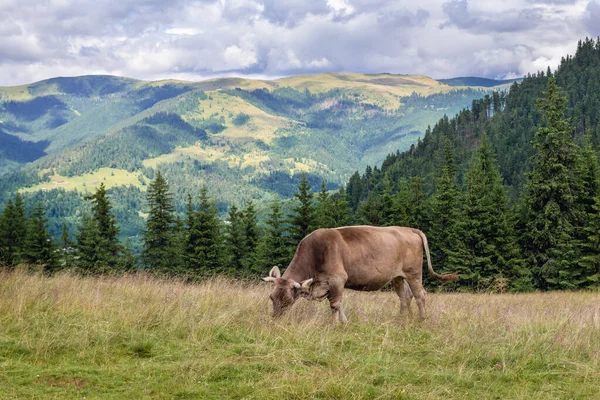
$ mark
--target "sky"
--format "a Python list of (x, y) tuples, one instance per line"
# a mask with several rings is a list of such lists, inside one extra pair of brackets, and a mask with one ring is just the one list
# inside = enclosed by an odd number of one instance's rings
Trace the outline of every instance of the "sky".
[(573, 54), (579, 39), (600, 36), (600, 0), (514, 0), (492, 1), (455, 0), (188, 0), (0, 0), (0, 86), (25, 84), (52, 77), (94, 74), (108, 74), (148, 80), (170, 79), (199, 80), (222, 76), (239, 76), (268, 79), (291, 75), (341, 71), (364, 73), (422, 74), (436, 78), (475, 76), (500, 79), (519, 77), (549, 67), (556, 68), (564, 55)]

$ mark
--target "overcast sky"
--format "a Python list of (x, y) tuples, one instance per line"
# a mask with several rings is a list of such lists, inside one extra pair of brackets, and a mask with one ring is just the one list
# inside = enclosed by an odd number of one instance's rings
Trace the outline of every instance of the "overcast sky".
[(294, 74), (339, 71), (370, 73), (382, 72), (426, 75), (438, 78), (461, 76), (479, 76), (493, 78), (511, 78), (558, 65), (561, 57), (574, 52), (579, 38), (600, 36), (600, 0), (510, 0), (496, 1), (440, 0), (401, 1), (395, 0), (59, 0), (0, 0), (0, 85), (18, 85), (51, 77), (91, 74), (111, 74), (151, 80), (171, 78), (198, 80), (218, 76), (242, 76), (272, 78)]

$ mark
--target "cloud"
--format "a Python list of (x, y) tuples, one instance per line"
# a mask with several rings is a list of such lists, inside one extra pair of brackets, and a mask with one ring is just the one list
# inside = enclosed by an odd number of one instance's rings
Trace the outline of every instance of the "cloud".
[(0, 8), (0, 85), (15, 85), (55, 76), (106, 73), (145, 79), (199, 79), (223, 75), (235, 75), (277, 77), (291, 74), (335, 71), (409, 73), (442, 77), (473, 75), (497, 78), (523, 75), (546, 67), (545, 63), (555, 68), (563, 55), (573, 52), (579, 39), (600, 34), (600, 6), (597, 0), (505, 0), (501, 2), (468, 2), (464, 0), (423, 0), (416, 2), (389, 0), (172, 0), (8, 0), (1, 0)]

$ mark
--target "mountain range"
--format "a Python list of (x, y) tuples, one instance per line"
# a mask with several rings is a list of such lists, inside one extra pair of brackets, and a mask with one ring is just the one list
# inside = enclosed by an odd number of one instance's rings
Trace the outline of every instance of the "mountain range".
[[(72, 197), (94, 189), (100, 182), (113, 189), (117, 209), (122, 211), (124, 220), (136, 221), (128, 231), (133, 234), (141, 224), (145, 185), (160, 169), (170, 182), (178, 208), (182, 209), (187, 192), (196, 195), (201, 185), (207, 185), (224, 211), (229, 203), (291, 196), (301, 173), (307, 174), (314, 187), (324, 178), (331, 189), (345, 183), (354, 171), (383, 161), (389, 153), (406, 150), (422, 136), (426, 128), (444, 115), (454, 115), (491, 90), (507, 87), (511, 81), (497, 81), (473, 77), (442, 80), (416, 75), (330, 73), (326, 74), (293, 76), (274, 80), (224, 78), (195, 82), (166, 80), (153, 82), (110, 76), (60, 77), (22, 86), (0, 88), (0, 202), (6, 201), (17, 190), (32, 198)], [(68, 216), (72, 210), (67, 206), (49, 217)]]

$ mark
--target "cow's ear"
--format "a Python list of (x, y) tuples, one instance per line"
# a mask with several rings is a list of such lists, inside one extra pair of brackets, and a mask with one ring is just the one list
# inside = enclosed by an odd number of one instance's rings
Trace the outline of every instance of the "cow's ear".
[(310, 278), (310, 279), (302, 281), (301, 284), (302, 291), (303, 290), (308, 291), (313, 282), (313, 278)]
[(271, 270), (268, 276), (276, 279), (281, 277), (281, 274), (279, 269), (278, 266), (274, 266)]

